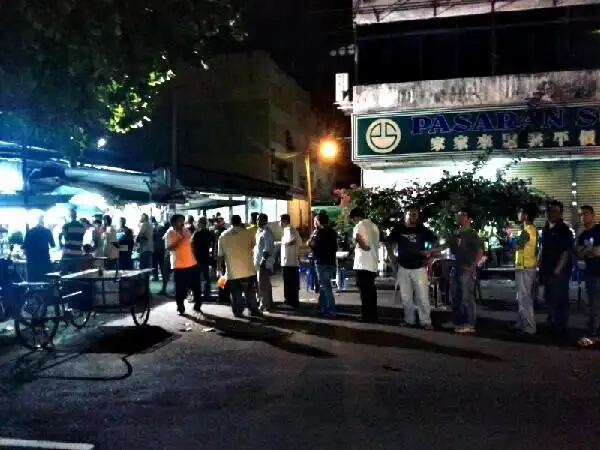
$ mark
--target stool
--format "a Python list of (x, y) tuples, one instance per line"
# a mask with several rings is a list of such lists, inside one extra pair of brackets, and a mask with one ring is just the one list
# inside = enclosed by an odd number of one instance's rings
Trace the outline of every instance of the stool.
[(316, 287), (318, 282), (318, 277), (313, 263), (307, 262), (299, 266), (299, 278), (303, 272), (306, 276), (306, 291), (316, 291)]
[(346, 278), (347, 272), (346, 268), (338, 268), (337, 273), (336, 284), (338, 289), (345, 289), (346, 287)]

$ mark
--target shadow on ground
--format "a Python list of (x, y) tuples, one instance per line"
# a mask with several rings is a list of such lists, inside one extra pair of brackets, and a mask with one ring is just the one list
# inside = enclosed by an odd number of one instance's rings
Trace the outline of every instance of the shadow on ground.
[(396, 331), (388, 331), (379, 329), (350, 327), (336, 321), (326, 322), (320, 322), (298, 318), (291, 318), (283, 316), (270, 316), (264, 321), (268, 325), (342, 342), (370, 345), (380, 347), (391, 347), (430, 352), (444, 355), (488, 361), (502, 361), (502, 359), (494, 355), (472, 350), (440, 344), (427, 340), (405, 335)]
[[(546, 346), (571, 347), (577, 347), (577, 339), (583, 335), (585, 330), (571, 327), (566, 336), (557, 336), (552, 334), (543, 323), (538, 323), (538, 332), (534, 337), (513, 331), (511, 327), (512, 321), (480, 316), (478, 320), (477, 331), (473, 336), (514, 343), (514, 342)], [(378, 306), (379, 324), (394, 326), (404, 325), (404, 314), (402, 308), (394, 307)], [(350, 321), (360, 321), (361, 305), (337, 305), (338, 317)], [(488, 300), (485, 305), (478, 305), (480, 309), (487, 311), (515, 311), (516, 318), (516, 308), (514, 303), (500, 300)], [(441, 326), (452, 319), (452, 310), (438, 310), (431, 313), (433, 324), (437, 332), (451, 332), (446, 330)], [(291, 317), (317, 317), (316, 304), (302, 303), (298, 311), (284, 311)], [(580, 311), (573, 304), (572, 315)], [(545, 311), (542, 306), (537, 311)]]
[[(134, 369), (128, 358), (136, 354), (151, 353), (180, 337), (156, 326), (135, 327), (115, 326), (101, 326), (89, 332), (78, 335), (67, 345), (43, 350), (27, 352), (15, 360), (6, 381), (5, 391), (11, 390), (25, 384), (41, 379), (46, 379), (76, 381), (91, 381), (100, 382), (124, 380), (133, 374)], [(67, 368), (67, 363), (76, 361), (89, 354), (106, 355), (101, 364), (79, 364), (75, 367)], [(117, 362), (123, 367), (110, 375), (104, 374), (85, 373), (79, 376), (82, 367), (90, 367), (90, 372), (101, 370), (98, 365), (112, 368)], [(51, 369), (55, 369), (61, 367), (60, 373), (52, 373)]]
[(316, 358), (335, 358), (336, 355), (327, 351), (291, 340), (293, 333), (274, 329), (269, 327), (258, 321), (254, 322), (247, 322), (242, 320), (230, 319), (207, 314), (203, 316), (199, 316), (185, 315), (185, 317), (199, 324), (215, 328), (222, 336), (238, 340), (255, 341), (262, 341), (272, 346), (290, 353)]

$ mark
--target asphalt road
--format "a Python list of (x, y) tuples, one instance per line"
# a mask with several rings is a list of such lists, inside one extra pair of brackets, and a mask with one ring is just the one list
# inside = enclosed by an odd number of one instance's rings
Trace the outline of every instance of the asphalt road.
[(148, 328), (135, 329), (130, 318), (98, 317), (84, 332), (62, 331), (55, 352), (24, 353), (5, 340), (0, 349), (0, 448), (145, 449), (433, 449), (598, 449), (600, 353), (554, 342), (542, 337), (524, 343), (486, 321), (477, 337), (456, 336), (442, 331), (428, 332), (396, 326), (392, 317), (387, 325), (369, 325), (356, 322), (351, 316), (329, 322), (305, 315), (280, 314), (255, 322), (234, 319), (227, 307), (207, 305), (208, 319), (175, 316), (172, 302), (155, 307)]

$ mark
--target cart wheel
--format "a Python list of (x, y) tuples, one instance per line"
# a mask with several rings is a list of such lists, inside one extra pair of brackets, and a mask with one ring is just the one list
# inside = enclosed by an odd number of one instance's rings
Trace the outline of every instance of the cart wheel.
[(24, 294), (23, 303), (17, 317), (15, 319), (15, 330), (16, 336), (21, 345), (32, 350), (42, 349), (52, 345), (54, 337), (58, 331), (60, 319), (56, 305), (47, 305), (44, 296), (44, 292), (35, 291), (33, 292), (28, 292)]
[(92, 311), (84, 311), (76, 309), (71, 309), (69, 312), (69, 323), (79, 330), (85, 327), (91, 317)]
[(146, 325), (149, 319), (150, 311), (151, 310), (150, 303), (150, 298), (149, 298), (143, 302), (134, 305), (131, 309), (131, 314), (133, 318), (134, 322), (137, 326), (142, 326)]

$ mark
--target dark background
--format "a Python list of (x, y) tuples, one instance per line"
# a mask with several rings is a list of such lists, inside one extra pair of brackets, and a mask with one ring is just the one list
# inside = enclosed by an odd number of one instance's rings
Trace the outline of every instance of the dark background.
[[(330, 56), (331, 50), (353, 44), (352, 15), (352, 0), (245, 0), (242, 18), (249, 36), (244, 43), (226, 47), (243, 50), (263, 50), (268, 52), (284, 72), (296, 79), (300, 86), (310, 93), (314, 109), (318, 112), (321, 129), (340, 137), (350, 137), (350, 119), (337, 110), (333, 104), (335, 99), (335, 73), (342, 72), (352, 73), (354, 69), (353, 56)], [(340, 140), (340, 153), (335, 162), (337, 182), (338, 187), (343, 187), (360, 181), (360, 171), (351, 162), (351, 147), (350, 139)]]

